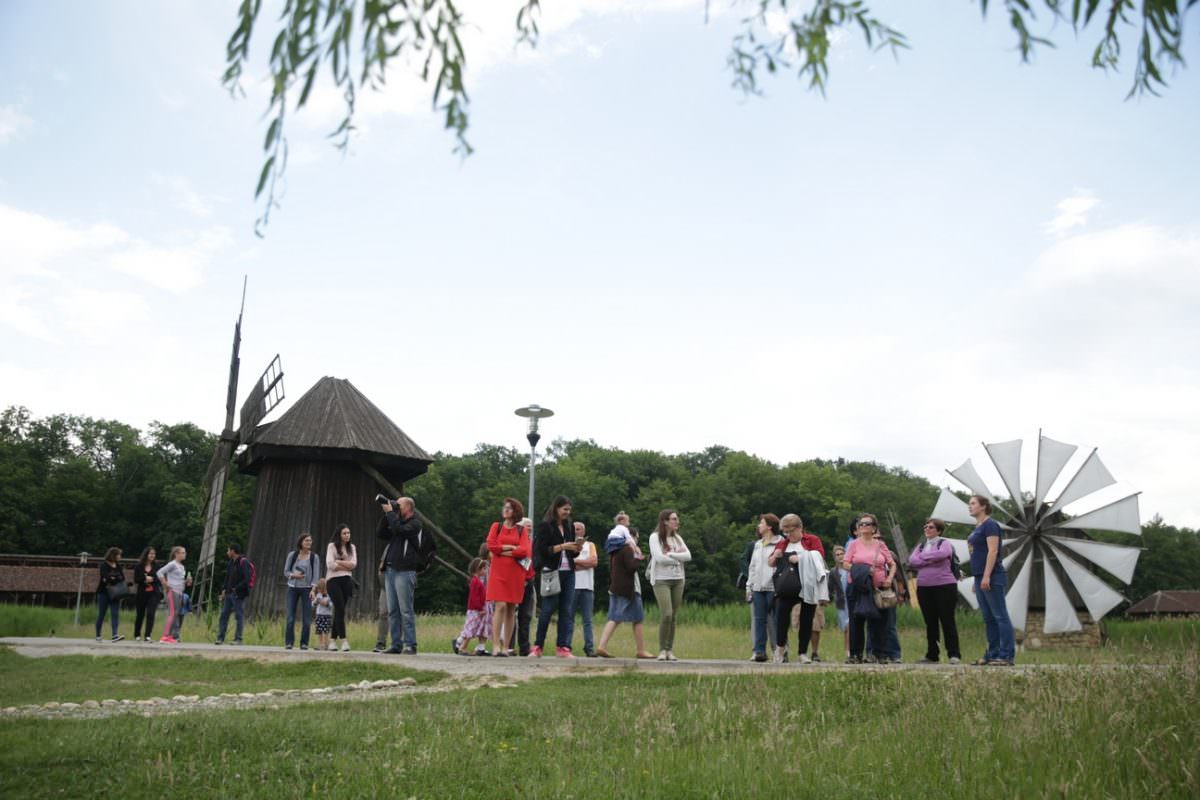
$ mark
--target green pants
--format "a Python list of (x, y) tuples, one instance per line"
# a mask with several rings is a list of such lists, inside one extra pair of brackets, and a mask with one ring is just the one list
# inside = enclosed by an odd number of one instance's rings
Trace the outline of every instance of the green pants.
[(683, 592), (685, 579), (673, 579), (669, 580), (657, 579), (653, 585), (654, 594), (660, 611), (659, 644), (660, 650), (672, 650), (675, 636), (677, 615), (682, 605)]

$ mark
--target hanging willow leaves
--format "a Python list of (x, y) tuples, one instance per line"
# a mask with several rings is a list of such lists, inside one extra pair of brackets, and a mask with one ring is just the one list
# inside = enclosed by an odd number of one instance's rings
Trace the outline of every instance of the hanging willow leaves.
[[(382, 89), (390, 64), (404, 64), (418, 79), (431, 84), (431, 106), (454, 137), (453, 151), (464, 158), (473, 151), (467, 136), (470, 119), (465, 52), (459, 33), (467, 23), (454, 0), (284, 0), (268, 61), (272, 90), (265, 116), (270, 120), (264, 143), (264, 163), (254, 194), (264, 205), (255, 230), (261, 234), (278, 202), (287, 149), (285, 118), (290, 94), (295, 94), (294, 111), (306, 106), (325, 62), (331, 82), (341, 92), (345, 115), (329, 136), (337, 148), (346, 150), (361, 88)], [(910, 46), (905, 35), (875, 16), (865, 0), (728, 0), (748, 9), (726, 59), (736, 87), (749, 94), (761, 94), (761, 76), (792, 70), (814, 90), (825, 94), (829, 76), (829, 57), (834, 35), (841, 30), (858, 30), (869, 48), (897, 54)], [(1167, 69), (1182, 66), (1183, 18), (1200, 0), (1034, 0), (1002, 0), (1022, 61), (1029, 61), (1039, 46), (1054, 46), (1049, 37), (1037, 32), (1063, 20), (1079, 34), (1096, 18), (1103, 19), (1102, 36), (1092, 55), (1092, 66), (1106, 70), (1117, 70), (1121, 57), (1120, 32), (1135, 28), (1137, 45), (1130, 96), (1157, 95), (1165, 86)], [(236, 12), (236, 26), (227, 42), (223, 83), (234, 96), (244, 96), (242, 85), (263, 0), (242, 0)], [(516, 42), (535, 46), (539, 37), (540, 0), (510, 0), (516, 7)], [(993, 0), (979, 0), (984, 16)], [(1046, 12), (1040, 21), (1034, 10)]]

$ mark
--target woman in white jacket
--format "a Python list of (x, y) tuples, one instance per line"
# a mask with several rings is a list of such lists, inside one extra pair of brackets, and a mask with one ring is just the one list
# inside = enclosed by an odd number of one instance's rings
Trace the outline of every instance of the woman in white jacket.
[(651, 563), (649, 576), (660, 613), (659, 640), (660, 651), (656, 660), (663, 661), (677, 661), (673, 651), (677, 615), (681, 607), (685, 580), (685, 564), (692, 559), (690, 552), (678, 533), (679, 521), (677, 513), (669, 508), (660, 512), (656, 531), (650, 536)]
[(775, 641), (773, 569), (767, 561), (781, 539), (779, 518), (773, 514), (761, 514), (757, 527), (759, 538), (753, 545), (747, 576), (747, 590), (752, 604), (753, 660), (757, 662), (767, 662), (767, 647), (769, 643), (773, 650)]

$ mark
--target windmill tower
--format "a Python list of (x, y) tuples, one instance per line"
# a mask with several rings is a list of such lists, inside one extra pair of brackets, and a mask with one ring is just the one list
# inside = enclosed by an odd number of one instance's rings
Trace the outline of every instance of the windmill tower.
[(286, 556), (302, 533), (312, 534), (314, 551), (322, 561), (336, 525), (349, 524), (359, 563), (355, 573), (359, 586), (347, 610), (350, 615), (373, 613), (380, 586), (377, 564), (383, 549), (374, 535), (381, 514), (373, 498), (381, 489), (379, 478), (402, 490), (404, 482), (425, 473), (433, 459), (347, 380), (324, 376), (276, 421), (256, 429), (238, 460), (239, 471), (258, 476), (247, 551), (257, 570), (258, 582), (248, 601), (250, 614), (277, 614), (283, 611), (287, 585), (283, 573)]
[(241, 407), (238, 429), (233, 428), (240, 368), (241, 325), (244, 308), (246, 283), (244, 279), (241, 309), (235, 327), (227, 391), (225, 423), (205, 478), (206, 500), (204, 514), (204, 527), (194, 593), (197, 606), (203, 609), (211, 599), (216, 549), (224, 491), (231, 462), (238, 447), (247, 444), (256, 427), (284, 398), (283, 374), (278, 353), (264, 371)]
[[(974, 493), (993, 499), (994, 518), (1006, 532), (1000, 556), (1010, 579), (1005, 600), (1014, 628), (1025, 633), (1027, 643), (1041, 635), (1082, 633), (1089, 616), (1094, 642), (1099, 643), (1098, 624), (1105, 614), (1126, 599), (1096, 573), (1101, 569), (1126, 585), (1131, 582), (1141, 548), (1096, 541), (1086, 531), (1101, 530), (1141, 535), (1138, 493), (1128, 494), (1081, 513), (1071, 514), (1067, 509), (1087, 506), (1088, 498), (1117, 483), (1094, 448), (1067, 479), (1052, 501), (1048, 496), (1079, 447), (1047, 438), (1039, 433), (1035, 486), (1031, 496), (1022, 493), (1020, 481), (1021, 440), (982, 445), (1009, 493), (1007, 499), (996, 498), (969, 459), (948, 473)], [(949, 522), (976, 525), (963, 500), (944, 488), (931, 515)], [(959, 582), (959, 591), (973, 608), (977, 605), (970, 576)], [(964, 565), (968, 560), (966, 541), (950, 539)]]

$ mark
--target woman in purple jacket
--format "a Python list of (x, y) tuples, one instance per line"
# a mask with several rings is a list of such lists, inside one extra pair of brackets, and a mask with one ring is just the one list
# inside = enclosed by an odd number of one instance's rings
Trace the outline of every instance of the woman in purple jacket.
[(958, 591), (956, 578), (951, 567), (954, 553), (951, 543), (941, 536), (945, 529), (944, 521), (934, 518), (926, 520), (923, 531), (926, 538), (912, 553), (909, 563), (917, 572), (917, 598), (926, 625), (927, 649), (925, 656), (916, 663), (926, 664), (937, 663), (939, 659), (939, 622), (950, 664), (960, 664), (961, 656), (955, 618)]

